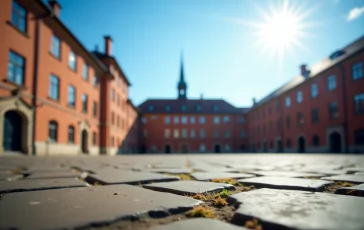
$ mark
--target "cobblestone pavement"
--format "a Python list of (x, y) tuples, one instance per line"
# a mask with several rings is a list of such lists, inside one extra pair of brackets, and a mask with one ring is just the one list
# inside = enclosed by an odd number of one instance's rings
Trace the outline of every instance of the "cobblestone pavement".
[(79, 156), (75, 157), (40, 157), (0, 156), (0, 229), (140, 229), (165, 230), (174, 229), (223, 230), (253, 229), (257, 230), (278, 229), (353, 229), (364, 230), (364, 155), (360, 155), (266, 154), (241, 154), (221, 155), (206, 154), (202, 155), (129, 155), (113, 157), (100, 156), (96, 157)]

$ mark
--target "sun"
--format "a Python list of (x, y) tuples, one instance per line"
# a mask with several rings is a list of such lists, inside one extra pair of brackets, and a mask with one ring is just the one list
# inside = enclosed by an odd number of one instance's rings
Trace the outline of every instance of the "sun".
[(260, 48), (264, 55), (268, 54), (272, 58), (282, 61), (285, 55), (297, 48), (305, 48), (302, 41), (308, 34), (306, 29), (315, 24), (307, 22), (307, 17), (313, 12), (314, 8), (312, 6), (307, 8), (311, 10), (303, 10), (305, 7), (295, 5), (290, 4), (289, 0), (283, 0), (279, 2), (274, 0), (274, 3), (279, 3), (278, 5), (265, 8), (256, 7), (261, 17), (261, 21), (248, 23), (253, 27), (253, 32), (255, 36), (255, 44)]

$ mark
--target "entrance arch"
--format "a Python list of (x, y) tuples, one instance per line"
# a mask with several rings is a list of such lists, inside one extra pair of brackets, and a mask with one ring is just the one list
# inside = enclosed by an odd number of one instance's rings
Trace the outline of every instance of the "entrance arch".
[(215, 154), (216, 153), (220, 153), (221, 152), (221, 148), (219, 144), (215, 144), (214, 149)]
[(88, 152), (88, 134), (86, 130), (83, 130), (81, 136), (81, 147), (82, 153), (87, 154)]
[(9, 111), (4, 114), (3, 138), (3, 147), (4, 151), (22, 151), (23, 140), (22, 131), (24, 128), (25, 123), (23, 118), (22, 117), (19, 112), (12, 110)]
[(282, 153), (283, 151), (283, 145), (281, 140), (277, 140), (277, 151), (278, 153)]
[(165, 153), (170, 154), (171, 152), (171, 146), (169, 145), (165, 145), (164, 151)]
[(305, 153), (305, 138), (303, 137), (299, 137), (298, 140), (298, 153)]
[(338, 132), (334, 132), (329, 135), (329, 140), (330, 152), (335, 153), (341, 153), (341, 148), (342, 150), (341, 143), (341, 136)]

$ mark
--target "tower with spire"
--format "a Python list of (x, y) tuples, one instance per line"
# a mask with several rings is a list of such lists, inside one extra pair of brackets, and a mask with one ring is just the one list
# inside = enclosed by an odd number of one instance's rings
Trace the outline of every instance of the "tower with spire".
[(182, 53), (181, 55), (181, 61), (180, 78), (177, 86), (178, 94), (178, 99), (187, 99), (187, 85), (184, 78), (183, 60), (183, 58)]

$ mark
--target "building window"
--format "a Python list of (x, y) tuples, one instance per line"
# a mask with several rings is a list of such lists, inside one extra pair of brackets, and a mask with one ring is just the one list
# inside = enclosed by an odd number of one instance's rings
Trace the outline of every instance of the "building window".
[(230, 145), (226, 145), (225, 147), (225, 151), (228, 152), (230, 152), (231, 148), (230, 149)]
[(286, 142), (286, 148), (291, 148), (291, 143), (290, 139), (287, 139)]
[(93, 116), (96, 117), (97, 117), (98, 111), (98, 107), (97, 102), (94, 101), (93, 104)]
[(98, 83), (98, 77), (96, 76), (94, 76), (93, 81), (93, 86), (96, 87)]
[(214, 124), (219, 124), (220, 122), (220, 117), (219, 116), (215, 116), (214, 119)]
[(220, 137), (219, 132), (218, 130), (215, 130), (214, 134), (215, 138), (219, 138)]
[(352, 76), (353, 80), (357, 80), (363, 78), (363, 66), (361, 62), (359, 62), (355, 64), (352, 67)]
[(49, 93), (49, 97), (55, 100), (58, 100), (59, 98), (59, 78), (52, 74), (50, 76), (50, 84)]
[(202, 109), (200, 105), (197, 105), (196, 108), (197, 111), (201, 111)]
[(201, 129), (200, 132), (200, 138), (204, 138), (206, 134), (205, 131), (206, 130)]
[(358, 94), (354, 96), (354, 101), (355, 113), (364, 113), (364, 93), (360, 94)]
[(74, 86), (70, 85), (68, 87), (68, 105), (72, 107), (75, 107), (76, 94), (76, 90)]
[(316, 84), (312, 84), (311, 87), (311, 96), (312, 98), (316, 98), (318, 95), (318, 85)]
[(60, 42), (59, 38), (54, 35), (52, 35), (51, 42), (51, 54), (58, 59), (60, 59)]
[(114, 112), (111, 112), (111, 124), (114, 125)]
[(225, 131), (225, 138), (230, 138), (230, 131), (226, 130), (228, 131)]
[(333, 102), (329, 104), (329, 114), (331, 119), (338, 117), (338, 104), (335, 102)]
[(314, 135), (312, 141), (312, 145), (316, 147), (320, 146), (319, 145), (319, 136), (318, 135)]
[(111, 91), (110, 97), (111, 95), (111, 101), (114, 101), (115, 97), (115, 92), (113, 88)]
[(195, 118), (196, 117), (192, 116), (190, 118), (190, 123), (193, 124), (195, 123)]
[(229, 123), (230, 121), (230, 117), (228, 116), (224, 116), (223, 120), (225, 124), (226, 123)]
[(117, 127), (120, 127), (120, 118), (118, 114), (116, 117)]
[(182, 111), (186, 111), (187, 109), (186, 105), (182, 105), (181, 107)]
[(328, 86), (328, 90), (331, 91), (335, 89), (337, 85), (336, 84), (336, 75), (332, 75), (328, 77), (327, 82)]
[(303, 96), (302, 91), (298, 91), (297, 94), (297, 103), (301, 103), (303, 100)]
[(26, 33), (27, 27), (27, 12), (24, 7), (20, 6), (16, 1), (13, 1), (12, 4), (12, 9), (11, 22), (13, 26), (14, 26), (21, 31), (21, 32)]
[(199, 119), (200, 124), (205, 124), (206, 120), (207, 119), (203, 116), (200, 116)]
[(174, 131), (174, 138), (177, 138), (175, 139), (179, 138), (179, 131), (180, 130), (176, 129)]
[(245, 133), (246, 132), (242, 131), (240, 133), (240, 138), (245, 138)]
[(200, 152), (205, 152), (206, 150), (206, 148), (204, 144), (200, 144)]
[(111, 137), (111, 147), (114, 147), (114, 137)]
[(218, 111), (218, 109), (219, 109), (217, 105), (214, 105), (213, 107), (213, 111)]
[(76, 141), (74, 140), (75, 134), (75, 130), (74, 126), (70, 125), (68, 128), (68, 143), (73, 143)]
[(194, 130), (190, 130), (190, 138), (194, 138), (195, 136), (195, 131)]
[(182, 139), (183, 138), (187, 138), (187, 133), (188, 135), (187, 129), (183, 129), (181, 132)]
[(48, 136), (51, 141), (56, 142), (57, 142), (58, 138), (58, 125), (56, 121), (50, 121), (49, 124), (49, 132)]
[(118, 94), (116, 95), (117, 101), (117, 105), (120, 106), (120, 95)]
[(76, 56), (74, 52), (72, 51), (70, 51), (69, 56), (68, 62), (68, 66), (73, 70), (76, 70)]
[(289, 129), (290, 127), (290, 117), (286, 117), (286, 128)]
[(88, 80), (89, 72), (89, 68), (87, 64), (84, 64), (83, 67), (83, 72), (82, 76), (84, 80)]
[(165, 106), (165, 110), (168, 111), (170, 111), (171, 107), (170, 109), (170, 106)]
[(285, 102), (287, 108), (290, 107), (291, 103), (290, 97), (286, 97)]
[(149, 105), (148, 108), (149, 111), (153, 111), (154, 110), (154, 106), (153, 105)]
[(88, 101), (88, 96), (85, 94), (83, 94), (82, 97), (82, 111), (85, 113), (87, 113), (88, 105), (87, 107)]
[(364, 129), (358, 129), (354, 131), (355, 143), (355, 145), (364, 145)]
[(312, 123), (318, 123), (319, 121), (319, 112), (318, 108), (314, 108), (313, 110), (312, 108)]
[(146, 117), (142, 117), (141, 120), (143, 124), (146, 124), (147, 122), (147, 118)]
[(182, 116), (181, 119), (181, 123), (183, 124), (187, 124), (188, 119), (187, 118), (186, 116)]
[(19, 85), (24, 85), (25, 59), (21, 56), (11, 51), (10, 51), (9, 55), (8, 70), (7, 80), (10, 82), (12, 82)]
[(164, 133), (165, 138), (170, 138), (170, 129), (166, 129), (165, 128)]
[(179, 122), (179, 118), (180, 117), (176, 116), (174, 118), (174, 124), (178, 124)]
[(96, 132), (93, 132), (92, 137), (92, 143), (93, 145), (97, 145), (97, 136)]
[(167, 116), (164, 118), (165, 124), (170, 124), (170, 118), (171, 117)]
[(303, 125), (304, 124), (304, 120), (303, 115), (300, 111), (297, 115), (297, 124), (299, 125)]

